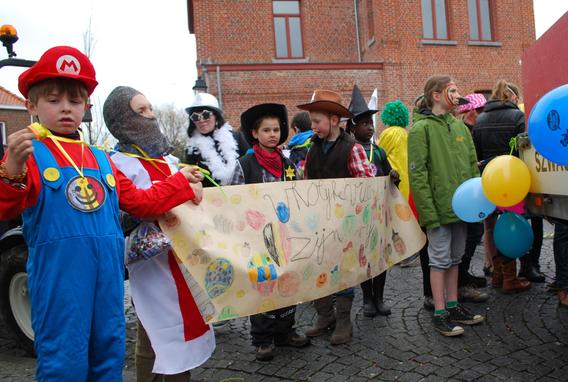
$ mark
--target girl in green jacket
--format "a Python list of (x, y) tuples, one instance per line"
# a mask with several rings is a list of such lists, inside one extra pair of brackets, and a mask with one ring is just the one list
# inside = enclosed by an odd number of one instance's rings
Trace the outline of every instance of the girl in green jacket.
[(451, 201), (454, 192), (461, 183), (468, 179), (478, 176), (477, 161), (474, 145), (468, 128), (450, 113), (459, 105), (461, 97), (453, 80), (447, 76), (433, 76), (426, 82), (423, 98), (415, 111), (413, 125), (408, 136), (408, 161), (410, 188), (418, 213), (421, 226), (427, 229), (430, 276), (435, 308), (433, 327), (445, 336), (455, 336), (463, 334), (464, 330), (457, 323), (471, 325), (483, 322), (484, 316), (473, 314), (458, 303), (458, 267), (464, 252), (467, 232), (466, 224), (458, 219), (452, 210)]

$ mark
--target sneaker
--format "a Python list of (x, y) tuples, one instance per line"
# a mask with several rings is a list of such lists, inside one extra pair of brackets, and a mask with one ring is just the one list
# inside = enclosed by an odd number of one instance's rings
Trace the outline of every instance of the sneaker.
[(471, 286), (466, 286), (458, 289), (458, 301), (463, 302), (470, 302), (479, 303), (487, 301), (489, 299), (489, 295), (487, 293), (483, 292), (476, 288)]
[(261, 344), (256, 348), (256, 352), (255, 356), (258, 361), (269, 361), (273, 359), (274, 357), (274, 348), (272, 344)]
[(483, 322), (485, 318), (481, 315), (472, 313), (461, 304), (458, 304), (455, 308), (447, 309), (449, 316), (449, 320), (459, 323), (469, 325), (474, 325)]
[(458, 336), (464, 334), (464, 329), (450, 321), (449, 317), (449, 313), (446, 313), (442, 315), (434, 315), (432, 319), (432, 323), (434, 327), (434, 329), (441, 333), (442, 335), (451, 337), (452, 336)]
[(420, 259), (419, 254), (416, 254), (400, 262), (400, 267), (402, 268), (411, 267), (415, 267), (420, 265)]
[(284, 346), (288, 346), (297, 348), (301, 348), (310, 345), (310, 339), (305, 336), (295, 331), (292, 333), (283, 340), (279, 340), (275, 339), (275, 345), (280, 347)]
[(423, 305), (426, 310), (430, 311), (434, 311), (435, 306), (434, 304), (433, 297), (431, 296), (425, 296), (424, 299)]

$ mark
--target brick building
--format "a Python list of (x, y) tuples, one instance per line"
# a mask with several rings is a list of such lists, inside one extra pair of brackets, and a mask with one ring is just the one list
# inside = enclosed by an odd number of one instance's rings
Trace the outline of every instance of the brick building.
[(240, 113), (253, 104), (271, 101), (287, 104), (291, 114), (297, 111), (295, 105), (309, 101), (314, 88), (327, 88), (340, 92), (348, 105), (353, 85), (357, 83), (368, 99), (375, 87), (379, 92), (379, 106), (398, 97), (410, 107), (416, 95), (421, 94), (426, 79), (432, 74), (450, 74), (455, 78), (462, 94), (490, 89), (499, 77), (521, 84), (521, 55), (535, 40), (534, 19), (532, 0), (301, 0), (274, 1), (268, 0), (188, 0), (189, 30), (196, 35), (198, 73), (205, 79), (209, 92), (219, 96), (228, 119), (237, 126)]
[(7, 136), (19, 129), (23, 128), (30, 124), (31, 118), (25, 107), (25, 100), (4, 88), (0, 86), (0, 152), (2, 156), (6, 147), (6, 140)]

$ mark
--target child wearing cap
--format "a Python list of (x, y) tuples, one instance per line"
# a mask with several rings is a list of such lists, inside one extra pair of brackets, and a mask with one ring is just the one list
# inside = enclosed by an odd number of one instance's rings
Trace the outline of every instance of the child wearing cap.
[[(398, 185), (399, 181), (398, 173), (392, 169), (389, 163), (386, 152), (380, 147), (371, 142), (375, 131), (372, 116), (379, 110), (369, 109), (358, 86), (355, 85), (352, 92), (352, 97), (349, 107), (349, 111), (353, 114), (353, 118), (349, 119), (346, 124), (346, 132), (352, 134), (358, 144), (364, 148), (374, 176), (390, 176), (395, 184)], [(384, 291), (387, 273), (386, 271), (360, 284), (363, 294), (363, 314), (367, 317), (373, 317), (378, 314), (384, 316), (391, 315), (391, 309), (384, 302)]]
[(130, 214), (142, 217), (155, 217), (188, 200), (200, 201), (201, 195), (200, 177), (193, 170), (184, 169), (148, 190), (138, 190), (111, 162), (106, 153), (83, 143), (77, 131), (87, 106), (87, 98), (97, 85), (94, 68), (86, 56), (74, 48), (61, 46), (47, 50), (35, 65), (20, 75), (19, 86), (29, 112), (49, 130), (49, 136), (39, 142), (28, 128), (9, 135), (7, 153), (0, 165), (0, 220), (10, 219), (23, 212), (23, 232), (28, 248), (28, 282), (37, 357), (37, 381), (121, 381), (125, 347), (125, 326), (123, 301), (124, 255), (124, 237), (119, 222), (119, 207)]
[[(306, 158), (304, 177), (310, 179), (319, 179), (361, 177), (369, 177), (373, 176), (364, 148), (340, 127), (341, 118), (352, 118), (353, 114), (343, 106), (341, 97), (338, 93), (327, 90), (315, 90), (310, 103), (298, 105), (298, 109), (309, 111), (313, 130), (312, 144)], [(330, 342), (333, 346), (350, 342), (352, 338), (351, 310), (354, 293), (353, 288), (349, 288), (336, 294), (335, 305), (333, 295), (327, 296), (314, 301), (314, 306), (317, 312), (317, 319), (313, 327), (306, 331), (307, 337), (315, 337), (320, 336), (334, 329)]]
[[(252, 146), (252, 151), (238, 160), (231, 183), (232, 185), (298, 180), (297, 170), (292, 161), (284, 156), (279, 147), (288, 138), (288, 119), (286, 106), (280, 104), (266, 103), (253, 106), (244, 112), (241, 116), (241, 130), (247, 140)], [(307, 346), (310, 342), (308, 338), (298, 333), (294, 328), (296, 307), (292, 306), (250, 316), (252, 342), (256, 349), (256, 359), (262, 361), (268, 361), (274, 358), (274, 346), (290, 346), (298, 348)]]
[[(146, 381), (160, 379), (182, 381), (190, 381), (190, 370), (196, 368), (209, 359), (215, 348), (215, 340), (212, 328), (205, 323), (194, 299), (186, 278), (187, 274), (173, 250), (157, 251), (161, 243), (158, 239), (151, 240), (158, 235), (150, 233), (138, 246), (140, 250), (154, 244), (152, 249), (159, 254), (146, 260), (128, 262), (130, 290), (138, 318), (136, 350), (136, 372), (138, 380)], [(114, 153), (111, 157), (115, 165), (141, 189), (147, 189), (154, 183), (163, 181), (178, 171), (179, 159), (168, 153), (172, 149), (162, 132), (151, 105), (147, 98), (137, 90), (126, 86), (119, 86), (110, 93), (103, 106), (103, 115), (107, 128), (118, 141), (116, 149), (120, 152)]]

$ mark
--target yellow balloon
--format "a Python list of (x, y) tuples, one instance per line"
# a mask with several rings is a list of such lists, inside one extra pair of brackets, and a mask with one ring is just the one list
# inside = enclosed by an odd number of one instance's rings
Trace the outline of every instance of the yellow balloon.
[(530, 171), (524, 162), (518, 158), (510, 155), (501, 155), (491, 160), (484, 169), (482, 176), (482, 188), (485, 195), (491, 202), (500, 207), (509, 207), (517, 204), (525, 198), (529, 191), (531, 180)]

